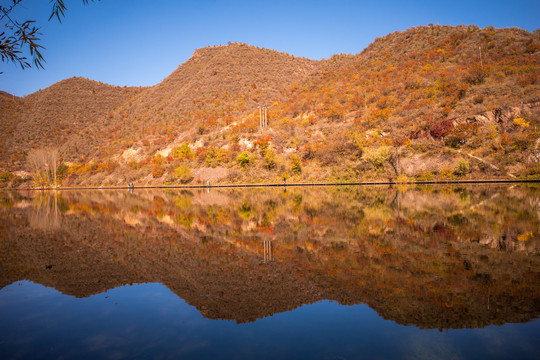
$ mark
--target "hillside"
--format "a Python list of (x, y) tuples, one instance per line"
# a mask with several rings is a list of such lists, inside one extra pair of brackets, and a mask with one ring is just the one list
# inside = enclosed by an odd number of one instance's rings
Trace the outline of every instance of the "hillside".
[[(295, 143), (305, 148), (304, 157), (320, 158), (326, 164), (342, 163), (345, 157), (353, 167), (358, 164), (357, 156), (366, 160), (352, 176), (370, 170), (377, 162), (376, 156), (392, 158), (379, 149), (389, 148), (402, 159), (400, 172), (409, 175), (439, 175), (446, 171), (452, 176), (455, 154), (451, 149), (466, 151), (499, 165), (506, 165), (506, 171), (496, 171), (482, 163), (469, 163), (484, 176), (505, 176), (505, 172), (526, 173), (530, 170), (538, 174), (538, 135), (540, 91), (539, 83), (540, 63), (540, 31), (532, 34), (520, 29), (480, 29), (474, 26), (434, 26), (413, 28), (404, 32), (397, 32), (376, 40), (361, 53), (354, 56), (335, 56), (322, 66), (320, 73), (296, 87), (276, 111), (276, 116), (292, 119)], [(313, 137), (321, 131), (331, 136)]]
[[(17, 169), (11, 161), (15, 158), (15, 154), (17, 150), (11, 148), (11, 142), (11, 138), (15, 132), (16, 127), (23, 109), (23, 103), (21, 99), (3, 91), (0, 91), (0, 164), (0, 168), (13, 170)], [(8, 141), (10, 145), (8, 146)]]
[[(10, 110), (21, 123), (2, 120), (3, 127), (16, 136), (2, 139), (1, 167), (11, 171), (24, 169), (26, 141), (33, 147), (57, 144), (66, 163), (64, 185), (169, 184), (211, 182), (276, 182), (287, 176), (293, 181), (343, 181), (381, 179), (391, 174), (403, 180), (412, 179), (539, 177), (540, 73), (540, 31), (532, 33), (516, 28), (500, 29), (471, 26), (430, 26), (413, 28), (377, 39), (358, 55), (334, 55), (328, 60), (315, 61), (238, 43), (200, 49), (161, 83), (147, 89), (120, 89), (101, 84), (95, 94), (88, 90), (67, 91), (69, 79), (22, 99), (0, 98), (1, 104), (11, 101)], [(259, 129), (259, 105), (268, 105), (269, 127)]]
[[(148, 89), (108, 114), (111, 125), (106, 132), (109, 136), (108, 141), (116, 148), (140, 148), (145, 154), (150, 155), (168, 143), (207, 133), (218, 130), (245, 116), (256, 112), (259, 105), (269, 105), (275, 101), (284, 99), (283, 92), (295, 82), (302, 80), (316, 69), (316, 62), (271, 50), (254, 47), (244, 44), (232, 43), (226, 46), (209, 47), (196, 50), (192, 57), (159, 84)], [(78, 142), (86, 142), (89, 138), (82, 137)], [(95, 148), (103, 156), (103, 148)], [(98, 137), (101, 130), (95, 129)]]
[(117, 107), (139, 92), (142, 88), (117, 87), (82, 78), (73, 77), (59, 82), (45, 89), (36, 92), (23, 98), (10, 99), (9, 96), (0, 98), (3, 113), (0, 117), (0, 125), (2, 129), (2, 143), (1, 166), (9, 166), (5, 162), (9, 159), (15, 168), (22, 168), (25, 164), (25, 157), (30, 149), (43, 147), (59, 147), (60, 152), (69, 158), (75, 158), (81, 155), (76, 147), (65, 147), (74, 135), (84, 136), (88, 134), (89, 129), (101, 126), (106, 114), (111, 110)]

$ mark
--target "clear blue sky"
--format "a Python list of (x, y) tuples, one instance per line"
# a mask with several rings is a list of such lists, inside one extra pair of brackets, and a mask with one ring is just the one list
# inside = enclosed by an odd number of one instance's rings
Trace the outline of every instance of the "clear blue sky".
[[(21, 69), (10, 63), (0, 63), (0, 89), (19, 96), (24, 96), (69, 77), (80, 76), (115, 85), (146, 86), (157, 84), (189, 58), (197, 48), (213, 45), (225, 44), (229, 41), (241, 42), (315, 59), (327, 58), (337, 53), (358, 53), (377, 37), (381, 37), (394, 31), (431, 23), (445, 25), (475, 24), (479, 26), (518, 27), (532, 31), (540, 26), (540, 0), (488, 1), (481, 0), (427, 1), (383, 0), (371, 1), (335, 0), (331, 1), (307, 0), (270, 0), (266, 1), (250, 0), (227, 1), (223, 0), (105, 0), (85, 6), (81, 0), (65, 0), (68, 10), (61, 25), (55, 20), (47, 21), (50, 14), (49, 0), (25, 0), (22, 7), (12, 14), (20, 20), (35, 19), (42, 28), (42, 43), (46, 48), (43, 53), (46, 59), (45, 70)], [(4, 5), (11, 0), (0, 0)]]

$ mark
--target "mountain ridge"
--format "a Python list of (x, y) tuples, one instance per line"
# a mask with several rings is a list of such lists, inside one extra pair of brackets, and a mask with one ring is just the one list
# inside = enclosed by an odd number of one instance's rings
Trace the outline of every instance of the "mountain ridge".
[[(221, 175), (211, 179), (222, 182), (272, 182), (284, 175), (307, 181), (374, 179), (391, 172), (409, 177), (504, 177), (509, 172), (522, 176), (539, 176), (538, 126), (539, 122), (540, 33), (516, 29), (480, 28), (473, 26), (424, 26), (396, 32), (377, 39), (359, 54), (340, 54), (324, 60), (311, 60), (276, 51), (238, 43), (201, 48), (160, 83), (146, 88), (110, 87), (102, 83), (92, 84), (80, 78), (68, 79), (13, 102), (2, 96), (0, 121), (12, 138), (3, 137), (0, 168), (11, 171), (26, 170), (25, 157), (32, 148), (58, 146), (73, 177), (66, 184), (123, 184), (130, 181), (158, 184), (205, 180), (199, 175), (218, 171)], [(464, 149), (489, 162), (503, 163), (503, 171), (497, 172), (474, 162), (466, 165), (465, 172), (459, 173), (451, 149)], [(259, 106), (268, 106), (269, 128), (259, 128)], [(173, 151), (183, 145), (190, 147), (190, 154), (179, 159)], [(180, 181), (174, 171), (180, 167), (188, 168), (191, 175)], [(478, 122), (479, 118), (491, 112), (503, 115), (490, 122)], [(54, 136), (39, 133), (37, 124), (49, 124)], [(396, 168), (394, 157), (402, 157), (409, 168)], [(427, 154), (429, 166), (423, 168), (415, 158)], [(85, 123), (72, 129), (68, 127), (70, 117)], [(247, 162), (240, 161), (239, 156), (245, 151)], [(127, 150), (137, 155), (126, 160)], [(395, 156), (389, 153), (388, 147), (395, 149)], [(92, 88), (100, 94), (95, 100)], [(378, 154), (382, 161), (372, 159)], [(52, 114), (60, 114), (57, 121)]]

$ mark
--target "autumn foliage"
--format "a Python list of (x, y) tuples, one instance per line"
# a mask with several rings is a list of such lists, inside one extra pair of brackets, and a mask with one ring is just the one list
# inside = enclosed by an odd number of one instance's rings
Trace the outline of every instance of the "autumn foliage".
[[(175, 170), (181, 166), (191, 169), (194, 182), (204, 181), (196, 175), (205, 168), (220, 174), (220, 182), (274, 182), (285, 172), (293, 174), (300, 181), (341, 181), (378, 179), (390, 170), (411, 177), (452, 177), (455, 157), (448, 152), (464, 148), (484, 162), (472, 161), (466, 176), (503, 177), (512, 172), (519, 176), (539, 176), (535, 143), (539, 137), (540, 55), (539, 34), (515, 28), (505, 29), (432, 25), (416, 27), (378, 38), (359, 54), (341, 54), (317, 61), (237, 43), (200, 49), (162, 82), (151, 88), (118, 88), (80, 78), (68, 79), (22, 99), (0, 95), (0, 128), (5, 144), (1, 149), (0, 171), (26, 170), (27, 146), (38, 148), (46, 144), (57, 144), (64, 162), (79, 165), (71, 178), (72, 182), (119, 183), (139, 180), (156, 184), (175, 180)], [(392, 147), (393, 161), (379, 161), (387, 147)], [(262, 107), (266, 109), (267, 127), (261, 127)], [(495, 171), (485, 163), (497, 163), (500, 171)], [(418, 156), (428, 154), (426, 161), (418, 162)]]

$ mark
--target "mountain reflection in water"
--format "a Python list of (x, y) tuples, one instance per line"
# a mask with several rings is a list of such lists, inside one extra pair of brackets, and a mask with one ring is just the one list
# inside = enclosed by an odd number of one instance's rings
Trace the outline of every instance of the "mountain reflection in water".
[(532, 321), (540, 314), (539, 200), (540, 186), (520, 185), (404, 187), (344, 187), (272, 189), (144, 190), (126, 191), (0, 192), (0, 289), (24, 279), (53, 288), (64, 294), (84, 298), (132, 283), (161, 283), (209, 319), (225, 319), (245, 323), (323, 300), (333, 300), (348, 305), (365, 303), (383, 318), (424, 329), (482, 328), (486, 326)]

